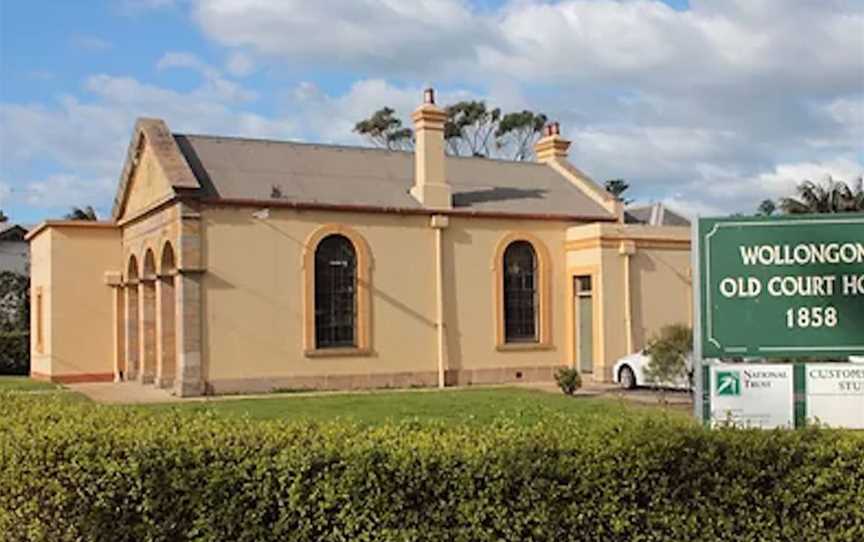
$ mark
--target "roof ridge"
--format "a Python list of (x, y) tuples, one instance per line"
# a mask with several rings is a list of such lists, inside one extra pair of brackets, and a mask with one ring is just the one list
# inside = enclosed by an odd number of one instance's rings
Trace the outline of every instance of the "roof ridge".
[[(334, 143), (311, 142), (291, 140), (284, 140), (243, 136), (228, 136), (208, 134), (182, 133), (172, 132), (175, 137), (204, 138), (214, 140), (226, 140), (267, 143), (309, 147), (323, 147), (323, 148), (378, 152), (392, 154), (404, 154), (413, 156), (414, 152), (407, 150), (391, 149)], [(446, 159), (479, 160), (491, 162), (535, 166), (543, 166), (544, 164), (532, 161), (520, 161), (501, 158), (493, 158), (482, 156), (471, 156), (445, 155)]]

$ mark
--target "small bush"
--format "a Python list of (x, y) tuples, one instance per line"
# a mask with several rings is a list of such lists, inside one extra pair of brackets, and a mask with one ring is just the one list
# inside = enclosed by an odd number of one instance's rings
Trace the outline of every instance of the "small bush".
[(650, 357), (649, 362), (645, 368), (644, 373), (647, 381), (657, 385), (669, 385), (686, 374), (686, 360), (693, 348), (693, 336), (692, 331), (688, 326), (680, 324), (664, 326), (656, 337), (651, 340), (646, 350)]
[(205, 412), (157, 411), (75, 402), (62, 393), (53, 398), (0, 394), (0, 539), (14, 541), (334, 541), (698, 541), (736, 541), (856, 542), (864, 539), (864, 435), (832, 430), (710, 430), (666, 416), (617, 420), (606, 417), (586, 425), (552, 412), (536, 425), (523, 426), (505, 420), (487, 427), (407, 423), (364, 428), (347, 423), (269, 422), (218, 418)]
[(563, 392), (568, 395), (573, 395), (582, 385), (582, 380), (578, 369), (574, 368), (565, 367), (557, 370), (554, 376), (555, 376), (556, 381)]
[(0, 331), (0, 375), (25, 375), (29, 374), (30, 368), (30, 336), (28, 331)]

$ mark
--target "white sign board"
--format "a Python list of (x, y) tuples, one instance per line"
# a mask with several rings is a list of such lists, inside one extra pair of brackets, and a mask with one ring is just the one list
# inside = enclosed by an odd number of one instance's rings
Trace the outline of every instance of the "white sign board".
[(710, 370), (710, 418), (712, 426), (729, 423), (739, 426), (766, 428), (783, 427), (794, 427), (793, 390), (793, 367), (788, 364), (725, 364), (712, 366)]
[(829, 426), (857, 429), (864, 429), (864, 364), (836, 363), (806, 364), (806, 416), (809, 421), (818, 421)]

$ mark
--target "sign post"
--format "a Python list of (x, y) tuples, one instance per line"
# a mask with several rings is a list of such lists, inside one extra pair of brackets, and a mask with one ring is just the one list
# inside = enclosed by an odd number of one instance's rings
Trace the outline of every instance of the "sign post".
[[(694, 344), (694, 375), (696, 379), (695, 411), (706, 423), (713, 408), (707, 408), (707, 400), (724, 401), (733, 385), (730, 375), (724, 375), (723, 393), (716, 391), (718, 370), (701, 370), (703, 358), (751, 358), (785, 360), (812, 357), (845, 361), (846, 357), (864, 355), (864, 214), (833, 214), (776, 217), (700, 219), (693, 224)], [(806, 389), (804, 366), (793, 371), (790, 365), (788, 383), (797, 382), (789, 394), (795, 396), (794, 425), (802, 424), (807, 415), (804, 404)]]

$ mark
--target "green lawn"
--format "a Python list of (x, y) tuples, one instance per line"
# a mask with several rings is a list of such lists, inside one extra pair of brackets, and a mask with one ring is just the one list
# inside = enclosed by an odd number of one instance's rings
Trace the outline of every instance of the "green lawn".
[(63, 389), (59, 385), (47, 382), (40, 381), (32, 379), (26, 376), (0, 376), (0, 391), (49, 391)]
[(388, 421), (416, 420), (422, 422), (440, 421), (450, 423), (487, 424), (496, 420), (506, 419), (522, 424), (533, 424), (556, 412), (577, 418), (607, 417), (628, 417), (666, 414), (682, 421), (689, 417), (684, 411), (651, 406), (636, 405), (621, 400), (608, 398), (570, 397), (560, 394), (552, 394), (539, 391), (513, 388), (471, 390), (382, 392), (372, 393), (338, 394), (325, 396), (277, 395), (271, 398), (255, 399), (226, 399), (180, 404), (152, 405), (137, 407), (150, 410), (177, 408), (183, 410), (208, 411), (220, 416), (246, 416), (253, 419), (305, 419), (321, 421), (343, 419), (362, 424), (376, 424)]

